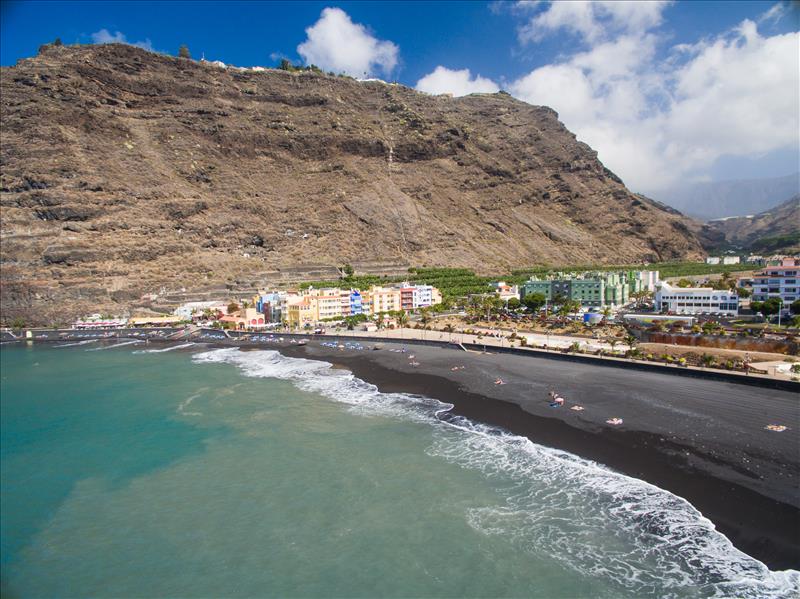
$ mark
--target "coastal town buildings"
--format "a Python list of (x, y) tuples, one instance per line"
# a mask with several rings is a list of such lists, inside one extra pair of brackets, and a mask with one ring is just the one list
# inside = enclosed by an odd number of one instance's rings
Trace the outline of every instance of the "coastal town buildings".
[(549, 303), (567, 300), (580, 302), (582, 307), (590, 308), (615, 307), (627, 304), (630, 300), (631, 294), (646, 290), (654, 289), (658, 281), (658, 271), (634, 271), (624, 272), (609, 272), (557, 273), (546, 278), (533, 277), (523, 285), (521, 294), (523, 298), (529, 294), (542, 293)]
[(792, 257), (784, 260), (782, 265), (766, 267), (763, 271), (754, 274), (752, 288), (752, 301), (765, 301), (771, 298), (780, 298), (783, 303), (783, 309), (786, 310), (791, 303), (800, 298), (800, 268)]
[[(303, 327), (322, 321), (330, 321), (358, 315), (370, 316), (402, 310), (408, 311), (441, 303), (441, 294), (438, 289), (429, 285), (414, 285), (403, 283), (393, 286), (373, 286), (366, 290), (343, 288), (322, 288), (318, 289), (311, 287), (295, 293), (286, 294), (280, 302), (286, 307), (281, 310), (282, 321), (291, 327)], [(269, 302), (262, 302), (262, 306)]]
[(520, 291), (518, 285), (509, 285), (504, 281), (499, 281), (493, 284), (496, 293), (503, 301), (507, 302), (513, 298), (520, 299)]
[(73, 328), (78, 329), (119, 328), (126, 326), (128, 323), (128, 318), (122, 318), (104, 317), (99, 314), (94, 314), (85, 318), (79, 319), (73, 324)]
[(708, 287), (681, 287), (673, 286), (666, 282), (661, 282), (655, 294), (654, 307), (657, 312), (676, 314), (712, 314), (730, 316), (738, 315), (739, 298), (737, 292), (726, 290), (718, 290)]

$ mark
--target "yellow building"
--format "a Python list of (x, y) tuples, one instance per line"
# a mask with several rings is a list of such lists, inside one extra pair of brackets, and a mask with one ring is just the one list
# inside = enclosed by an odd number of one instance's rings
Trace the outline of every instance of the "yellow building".
[(291, 327), (303, 327), (307, 324), (313, 324), (316, 319), (316, 304), (312, 305), (311, 297), (296, 296), (288, 301), (284, 319), (287, 325)]
[[(339, 288), (332, 288), (328, 289), (323, 289), (315, 290), (317, 293), (308, 297), (315, 306), (316, 316), (317, 320), (323, 320), (333, 318), (339, 318), (344, 316), (342, 308), (342, 294)], [(349, 299), (348, 301), (348, 315), (349, 313)]]
[(371, 314), (377, 314), (381, 312), (387, 312), (401, 310), (401, 296), (400, 289), (391, 287), (371, 286), (368, 297), (369, 297), (370, 309)]

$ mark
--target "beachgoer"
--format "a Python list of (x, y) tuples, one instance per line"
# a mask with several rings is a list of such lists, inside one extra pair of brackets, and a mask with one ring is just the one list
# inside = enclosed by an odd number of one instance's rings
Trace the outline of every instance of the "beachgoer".
[(503, 385), (506, 383), (500, 378), (499, 378), (495, 381), (495, 385)]

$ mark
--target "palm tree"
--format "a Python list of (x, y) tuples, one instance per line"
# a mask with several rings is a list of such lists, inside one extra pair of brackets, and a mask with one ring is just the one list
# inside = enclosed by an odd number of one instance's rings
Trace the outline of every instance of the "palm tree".
[(610, 337), (607, 341), (611, 347), (612, 352), (614, 352), (615, 348), (619, 341), (614, 337)]
[(429, 308), (422, 308), (420, 311), (420, 321), (422, 322), (424, 329), (427, 329), (427, 325), (433, 320), (432, 316), (431, 316)]
[(601, 312), (601, 313), (603, 317), (603, 322), (606, 322), (611, 313), (611, 309), (610, 306), (606, 305), (607, 306), (604, 306)]
[(397, 319), (398, 324), (401, 328), (408, 324), (409, 318), (408, 314), (406, 311), (402, 310), (397, 314), (396, 320)]
[(638, 341), (636, 337), (630, 334), (626, 335), (626, 336), (624, 340), (625, 342), (628, 346), (630, 351), (632, 352), (634, 348)]

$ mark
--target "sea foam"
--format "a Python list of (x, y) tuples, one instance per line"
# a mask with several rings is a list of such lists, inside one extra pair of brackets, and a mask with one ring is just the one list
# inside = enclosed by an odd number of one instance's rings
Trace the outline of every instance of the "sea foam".
[(72, 342), (63, 344), (55, 345), (52, 347), (59, 348), (78, 346), (94, 343), (100, 340), (98, 339), (87, 339), (89, 340), (84, 340), (76, 342)]
[(101, 347), (93, 348), (84, 351), (101, 351), (121, 347), (130, 345), (143, 343), (143, 340), (129, 340), (110, 345), (106, 345)]
[(196, 345), (194, 342), (190, 342), (158, 349), (154, 349), (138, 350), (131, 353), (135, 354), (143, 354), (162, 353), (176, 350), (189, 347)]
[(544, 555), (585, 576), (603, 578), (633, 596), (686, 597), (788, 597), (800, 595), (800, 571), (772, 572), (762, 563), (740, 551), (686, 500), (648, 483), (615, 472), (599, 464), (556, 449), (545, 447), (503, 430), (448, 414), (453, 406), (434, 399), (408, 394), (379, 392), (376, 387), (322, 361), (286, 357), (275, 351), (242, 351), (232, 347), (193, 355), (195, 363), (228, 363), (236, 366), (247, 376), (288, 380), (302, 390), (318, 393), (362, 414), (410, 419), (433, 426), (433, 442), (426, 452), (468, 469), (480, 471), (494, 483), (504, 503), (468, 509), (464, 515), (468, 524), (482, 535), (501, 535), (532, 556)]

